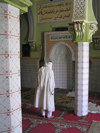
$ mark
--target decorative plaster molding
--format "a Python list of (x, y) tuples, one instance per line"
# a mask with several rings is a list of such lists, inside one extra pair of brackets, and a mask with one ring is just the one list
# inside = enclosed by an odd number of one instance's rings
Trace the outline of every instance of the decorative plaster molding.
[[(64, 45), (67, 46), (67, 48), (69, 48), (70, 52), (72, 53), (72, 61), (75, 61), (75, 58), (74, 58), (74, 52), (73, 49), (70, 47), (70, 45), (68, 45), (67, 43), (64, 43), (64, 42), (59, 42), (54, 45), (53, 47), (51, 48), (51, 50), (49, 51), (49, 59), (51, 59), (51, 53), (52, 51), (57, 45)], [(62, 53), (63, 55), (64, 53)], [(67, 60), (67, 58), (66, 59)], [(64, 52), (64, 51), (63, 51)]]
[(35, 49), (35, 45), (34, 36), (34, 18), (30, 7), (29, 6), (27, 14), (28, 18), (29, 26), (29, 35), (28, 40), (29, 44), (32, 49)]
[[(92, 42), (92, 35), (95, 34), (96, 30), (97, 32), (97, 22), (94, 15), (92, 7), (92, 0), (73, 0), (71, 1), (72, 5), (71, 10), (71, 14), (68, 22), (71, 26), (74, 25), (74, 29), (73, 30), (73, 26), (71, 30), (69, 25), (69, 29), (68, 29), (73, 35), (73, 41), (76, 42), (90, 42), (88, 43)], [(91, 16), (90, 14), (91, 12)]]
[(92, 35), (97, 31), (97, 25), (93, 23), (90, 23), (89, 26), (89, 39), (92, 39)]
[(64, 32), (45, 32), (45, 37), (44, 35), (45, 39), (44, 37), (45, 42), (44, 51), (45, 52), (44, 55), (45, 55), (44, 60), (45, 60), (49, 59), (50, 53), (50, 52), (54, 46), (55, 46), (59, 43), (66, 45), (70, 50), (72, 54), (72, 61), (76, 60), (75, 59), (75, 43), (73, 43), (71, 39), (67, 40), (62, 40), (64, 39), (60, 40), (56, 40), (52, 41), (50, 39), (50, 35), (57, 35), (66, 34), (64, 35), (69, 34), (71, 33), (67, 31), (62, 31)]
[(70, 26), (69, 24), (68, 30), (73, 36), (74, 33), (74, 25), (72, 23)]

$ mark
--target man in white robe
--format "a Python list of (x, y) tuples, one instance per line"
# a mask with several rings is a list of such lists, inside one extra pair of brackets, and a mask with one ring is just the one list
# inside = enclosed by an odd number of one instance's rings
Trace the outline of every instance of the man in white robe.
[(38, 74), (37, 82), (36, 85), (35, 100), (34, 107), (41, 109), (42, 116), (45, 117), (45, 113), (46, 109), (48, 111), (47, 114), (47, 118), (52, 118), (53, 116), (52, 117), (52, 112), (55, 111), (54, 96), (55, 81), (54, 80), (54, 73), (52, 69), (52, 64), (53, 63), (49, 62), (47, 63), (43, 66), (43, 67), (39, 69)]

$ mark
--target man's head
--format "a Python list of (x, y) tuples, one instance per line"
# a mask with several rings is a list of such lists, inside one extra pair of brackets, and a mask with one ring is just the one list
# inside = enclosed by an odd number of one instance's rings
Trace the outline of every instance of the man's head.
[(46, 62), (45, 65), (46, 66), (50, 68), (51, 70), (52, 68), (52, 62)]

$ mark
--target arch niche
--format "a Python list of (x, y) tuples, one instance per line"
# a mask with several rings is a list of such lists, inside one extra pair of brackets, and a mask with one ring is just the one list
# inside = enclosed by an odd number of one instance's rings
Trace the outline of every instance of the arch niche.
[(55, 83), (56, 87), (55, 85), (56, 88), (67, 89), (69, 90), (70, 89), (72, 90), (73, 85), (72, 81), (73, 83), (72, 79), (73, 81), (73, 62), (72, 62), (74, 59), (74, 55), (73, 51), (70, 46), (66, 43), (62, 42), (58, 42), (58, 43), (54, 45), (50, 51), (49, 58), (51, 60), (53, 64), (53, 68), (55, 79)]
[(45, 41), (44, 52), (44, 58), (45, 62), (49, 60), (51, 60), (53, 64), (53, 68), (55, 80), (55, 84), (56, 86), (54, 87), (58, 88), (72, 90), (73, 88), (73, 63), (75, 63), (75, 43), (72, 42), (72, 38), (71, 34), (67, 31), (60, 31), (62, 32), (58, 31), (60, 32), (45, 32), (45, 36), (44, 37)]

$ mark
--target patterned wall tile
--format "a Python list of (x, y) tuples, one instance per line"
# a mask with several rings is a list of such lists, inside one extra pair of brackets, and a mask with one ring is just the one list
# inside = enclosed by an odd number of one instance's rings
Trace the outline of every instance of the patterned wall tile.
[(9, 72), (8, 63), (9, 65), (9, 56), (7, 55), (0, 55), (0, 66), (1, 64), (0, 70), (0, 74), (8, 74)]
[[(89, 78), (83, 78), (83, 85), (88, 85), (88, 80), (87, 79)], [(87, 77), (88, 77), (88, 76), (87, 75)]]
[[(65, 61), (53, 61), (53, 68), (55, 79), (56, 84), (56, 88), (65, 88), (63, 89), (68, 88), (68, 89), (72, 88), (72, 61), (69, 61), (68, 63)], [(21, 73), (22, 77), (21, 81), (22, 83), (22, 87), (24, 84), (24, 87), (29, 87), (34, 88), (35, 86), (36, 79), (37, 75), (37, 71), (38, 71), (36, 67), (33, 66), (32, 61), (21, 61)], [(71, 73), (67, 73), (67, 67), (69, 66), (68, 71)], [(34, 66), (36, 64), (35, 62)], [(66, 77), (68, 76), (69, 78)]]
[[(80, 91), (80, 87), (78, 93), (77, 91), (78, 96), (84, 96), (88, 95), (88, 91), (86, 89), (85, 91), (81, 90)], [(81, 103), (82, 104), (85, 102)], [(82, 99), (82, 98), (81, 97), (81, 99)], [(85, 99), (84, 98), (84, 100), (85, 100)]]
[(10, 112), (10, 99), (9, 94), (5, 94), (7, 95), (0, 95), (0, 108), (3, 108), (1, 109), (0, 109), (0, 113), (5, 113)]
[(77, 80), (79, 81), (77, 81), (79, 85), (82, 85), (83, 83), (84, 82), (80, 79)]
[[(16, 8), (8, 4), (0, 3), (0, 41), (0, 65), (1, 63), (0, 72), (0, 76), (1, 88), (0, 93), (1, 91), (0, 100), (0, 108), (2, 108), (0, 118), (0, 126), (2, 129), (0, 128), (0, 132), (4, 131), (5, 132), (10, 132), (12, 130), (12, 126), (13, 122), (15, 125), (14, 125), (15, 127), (19, 125), (20, 125), (22, 119), (21, 118), (21, 109), (19, 112), (19, 109), (17, 114), (16, 117), (18, 117), (19, 121), (19, 123), (17, 123), (13, 121), (12, 123), (12, 112), (10, 112), (12, 108), (11, 109), (11, 105), (13, 105), (13, 107), (18, 109), (18, 108), (20, 104), (20, 108), (21, 106), (21, 98), (19, 98), (20, 96), (20, 68), (19, 49), (19, 13), (19, 9)], [(14, 99), (10, 97), (12, 94), (15, 95), (11, 92), (16, 92), (14, 91), (18, 91), (19, 95), (17, 95), (17, 98), (14, 96), (16, 99), (18, 98), (17, 102), (16, 102), (13, 104)], [(18, 46), (15, 46), (15, 42), (16, 44)], [(15, 39), (16, 37), (17, 35), (17, 39)], [(16, 73), (18, 74), (16, 77)], [(21, 126), (20, 129), (22, 129)], [(17, 48), (17, 52), (16, 50)], [(14, 75), (11, 75), (12, 74)]]
[(84, 69), (87, 68), (89, 68), (89, 64), (88, 63), (84, 63), (83, 65)]
[(18, 8), (15, 7), (11, 5), (9, 5), (8, 9), (9, 7), (8, 11), (9, 9), (9, 15), (13, 16), (18, 18), (19, 16), (19, 12)]
[(83, 70), (83, 74), (87, 74), (88, 75), (87, 73), (89, 72), (89, 68), (88, 70), (89, 67), (88, 67), (84, 69)]
[(1, 128), (0, 128), (0, 132), (2, 132), (2, 130), (8, 133), (8, 131), (11, 131), (11, 117), (10, 113), (6, 113), (4, 114), (0, 114), (0, 127), (3, 127)]
[(20, 47), (19, 43), (20, 39), (19, 41), (19, 36), (10, 36), (9, 39), (9, 53), (12, 54), (21, 54), (19, 53)]
[(21, 83), (22, 87), (33, 88), (35, 88), (36, 80), (38, 71), (37, 66), (37, 61), (21, 61)]
[(87, 87), (89, 91), (89, 85), (87, 84), (88, 85), (83, 85), (83, 89), (87, 91)]
[(89, 57), (88, 59), (89, 56), (85, 57), (83, 57), (83, 62), (88, 63), (89, 61)]
[(20, 125), (13, 129), (12, 132), (13, 133), (18, 133), (16, 132), (21, 133), (22, 132), (22, 128), (20, 127), (22, 127), (21, 123)]
[(16, 128), (17, 126), (21, 126), (22, 115), (21, 114), (21, 109), (16, 109), (18, 110), (13, 110), (15, 111), (11, 112), (12, 124), (12, 129)]
[(0, 27), (0, 34), (5, 34), (5, 35), (9, 33), (8, 28), (8, 18), (10, 18), (6, 15), (4, 15), (0, 14), (0, 24), (1, 22)]
[(99, 90), (100, 86), (100, 79), (99, 81), (100, 73), (100, 61), (94, 61), (94, 69), (89, 71), (89, 91), (96, 92), (100, 92), (100, 88)]
[(4, 94), (9, 93), (9, 76), (7, 75), (0, 75), (0, 94)]
[(10, 89), (9, 92), (12, 93), (18, 91), (20, 91), (21, 87), (20, 89), (20, 73), (16, 73), (18, 74), (14, 74), (10, 75), (9, 81), (10, 85)]
[[(75, 113), (79, 116), (83, 116), (88, 114), (88, 105), (87, 107), (88, 101), (88, 85), (89, 81), (88, 83), (89, 75), (88, 76), (89, 72), (89, 55), (88, 57), (89, 53), (89, 45), (88, 43), (84, 44), (86, 43), (78, 43), (76, 46), (79, 51), (75, 52), (77, 53), (75, 54), (79, 56), (76, 56), (77, 60), (75, 63), (76, 63), (75, 66), (75, 71), (78, 73), (75, 73), (75, 95), (76, 93), (77, 97), (75, 97)], [(86, 64), (86, 68), (85, 66)]]
[[(89, 76), (88, 73), (84, 74), (83, 72), (83, 81), (84, 79), (88, 80)], [(88, 70), (87, 69), (87, 71), (88, 71)]]
[(9, 62), (10, 74), (15, 73), (19, 73), (20, 71), (20, 63), (19, 56), (17, 55), (11, 55), (13, 54), (9, 55)]
[(19, 18), (13, 17), (14, 16), (9, 16), (9, 26), (10, 24), (9, 30), (9, 34), (15, 36), (19, 36)]
[[(72, 81), (72, 76), (71, 72), (72, 74), (72, 69), (71, 64), (72, 66), (72, 61), (63, 61), (59, 60), (61, 61), (53, 61), (53, 68), (55, 80), (56, 88), (60, 88), (67, 89), (65, 88), (69, 89), (73, 89), (71, 87), (73, 86), (71, 86), (72, 82), (69, 82), (71, 80)], [(68, 77), (70, 78), (67, 78)]]
[(8, 40), (9, 36), (7, 35), (0, 35), (0, 54), (8, 54)]
[[(21, 100), (20, 91), (16, 91), (18, 92), (12, 93), (10, 95), (11, 104), (10, 102), (11, 107), (11, 111), (13, 111), (19, 108), (21, 108)], [(17, 116), (16, 115), (16, 117), (17, 117)]]
[(8, 14), (8, 8), (7, 4), (3, 3), (0, 3), (0, 14)]

